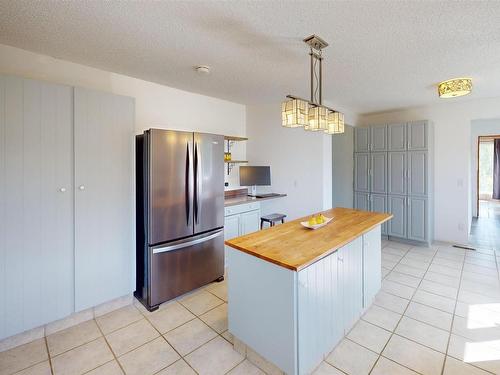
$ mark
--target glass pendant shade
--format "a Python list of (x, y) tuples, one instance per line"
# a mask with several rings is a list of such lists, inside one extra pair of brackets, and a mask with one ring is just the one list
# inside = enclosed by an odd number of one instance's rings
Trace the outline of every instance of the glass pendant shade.
[(330, 111), (328, 114), (328, 127), (325, 131), (326, 133), (331, 134), (340, 134), (344, 133), (344, 114), (339, 112), (334, 111)]
[(304, 127), (305, 130), (316, 131), (322, 130), (326, 130), (328, 126), (327, 115), (328, 117), (328, 111), (326, 107), (320, 106), (315, 106), (309, 109), (309, 121), (308, 125)]
[(291, 99), (283, 102), (282, 105), (282, 126), (285, 127), (292, 128), (304, 126), (308, 126), (309, 110), (309, 105), (306, 101), (298, 99)]
[(472, 80), (469, 78), (457, 78), (441, 82), (438, 86), (438, 93), (440, 98), (450, 98), (462, 96), (466, 95), (470, 93), (472, 89)]

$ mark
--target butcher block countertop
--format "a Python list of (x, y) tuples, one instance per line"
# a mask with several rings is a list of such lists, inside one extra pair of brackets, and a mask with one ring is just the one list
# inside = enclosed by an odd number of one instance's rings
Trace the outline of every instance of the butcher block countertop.
[(324, 227), (314, 230), (303, 227), (299, 222), (308, 220), (309, 216), (225, 241), (226, 245), (236, 249), (294, 271), (299, 271), (340, 248), (358, 237), (392, 218), (391, 214), (380, 213), (342, 208), (334, 208), (320, 213), (328, 217), (335, 218)]

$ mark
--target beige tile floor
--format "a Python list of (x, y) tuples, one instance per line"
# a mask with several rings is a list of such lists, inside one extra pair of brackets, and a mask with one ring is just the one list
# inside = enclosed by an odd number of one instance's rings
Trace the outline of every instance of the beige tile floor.
[[(500, 287), (496, 254), (493, 250), (466, 251), (445, 245), (437, 245), (430, 248), (416, 247), (384, 240), (382, 254), (383, 286), (374, 303), (347, 335), (316, 370), (314, 375), (337, 374), (373, 374), (377, 375), (416, 374), (433, 375), (500, 374)], [(137, 302), (108, 314), (7, 351), (0, 353), (0, 375), (22, 374), (27, 375), (71, 374), (112, 375), (119, 374), (162, 375), (185, 374), (265, 374), (232, 348), (230, 335), (227, 330), (227, 282), (213, 284), (162, 306), (157, 311), (150, 313)]]

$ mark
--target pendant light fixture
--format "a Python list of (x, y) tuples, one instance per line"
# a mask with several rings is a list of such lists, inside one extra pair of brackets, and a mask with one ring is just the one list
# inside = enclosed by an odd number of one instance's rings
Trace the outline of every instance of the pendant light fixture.
[(315, 131), (323, 131), (329, 134), (339, 134), (344, 132), (344, 115), (341, 113), (323, 105), (322, 104), (322, 49), (328, 46), (329, 44), (315, 34), (303, 40), (310, 48), (310, 100), (303, 99), (292, 95), (287, 95), (287, 99), (282, 104), (282, 126), (291, 128), (302, 127), (306, 130)]

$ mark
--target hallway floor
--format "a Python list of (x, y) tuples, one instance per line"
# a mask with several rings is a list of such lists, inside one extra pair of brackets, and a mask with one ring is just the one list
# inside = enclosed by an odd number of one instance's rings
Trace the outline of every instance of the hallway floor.
[(489, 201), (481, 200), (479, 207), (479, 217), (472, 219), (471, 231), (469, 239), (470, 244), (475, 247), (481, 247), (489, 249), (496, 249), (500, 251), (500, 201)]
[[(380, 375), (414, 374), (433, 375), (463, 375), (500, 374), (500, 286), (496, 253), (492, 250), (467, 251), (446, 245), (435, 245), (431, 248), (417, 247), (390, 241), (383, 241), (382, 260), (382, 288), (373, 304), (346, 336), (315, 371), (314, 375), (361, 375), (365, 374)], [(150, 313), (137, 303), (21, 346), (0, 353), (0, 375), (101, 374), (109, 375), (122, 374), (152, 375), (195, 374), (219, 375), (228, 374), (275, 374), (264, 360), (249, 351), (243, 355), (232, 349), (232, 335), (227, 331), (227, 294), (225, 281), (219, 284), (213, 284), (161, 306), (159, 310)]]

